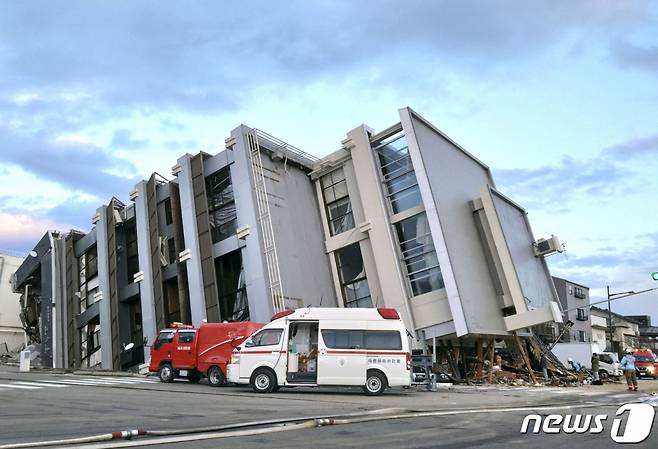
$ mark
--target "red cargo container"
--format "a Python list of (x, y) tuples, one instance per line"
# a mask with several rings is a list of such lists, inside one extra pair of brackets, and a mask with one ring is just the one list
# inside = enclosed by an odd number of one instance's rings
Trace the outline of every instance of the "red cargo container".
[(197, 382), (204, 376), (208, 378), (210, 384), (214, 386), (224, 385), (226, 377), (226, 366), (231, 356), (233, 349), (257, 330), (261, 328), (263, 324), (248, 322), (235, 322), (231, 323), (204, 323), (197, 329), (192, 326), (179, 325), (161, 330), (150, 352), (151, 357), (149, 365), (149, 371), (157, 373), (162, 382), (171, 382), (177, 377), (185, 377), (192, 382)]

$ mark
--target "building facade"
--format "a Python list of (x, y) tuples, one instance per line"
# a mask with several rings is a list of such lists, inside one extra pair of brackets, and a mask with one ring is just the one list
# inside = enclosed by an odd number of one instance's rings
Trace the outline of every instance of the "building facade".
[(27, 260), (16, 272), (14, 290), (23, 294), (24, 309), (34, 311), (45, 364), (64, 367), (95, 366), (110, 369), (125, 369), (145, 361), (158, 331), (174, 321), (190, 323), (249, 320), (263, 322), (282, 309), (305, 307), (397, 307), (417, 347), (439, 340), (484, 335), (504, 336), (546, 322), (561, 321), (557, 293), (531, 230), (525, 210), (496, 190), (489, 168), (409, 108), (400, 109), (400, 122), (378, 133), (364, 125), (349, 132), (340, 149), (321, 160), (259, 130), (243, 126), (234, 129), (225, 141), (225, 150), (217, 154), (185, 154), (176, 161), (169, 178), (156, 174), (134, 186), (126, 204), (115, 198), (95, 211), (90, 232), (47, 233), (34, 249), (37, 256)]
[(13, 353), (19, 350), (23, 347), (25, 341), (25, 337), (22, 324), (20, 318), (20, 296), (12, 291), (10, 280), (12, 275), (24, 260), (24, 257), (8, 251), (4, 251), (0, 250), (0, 354)]
[(651, 349), (654, 353), (658, 353), (658, 326), (652, 326), (651, 320), (651, 316), (645, 315), (627, 315), (626, 318), (637, 322), (639, 327), (639, 346)]
[(605, 332), (608, 337), (606, 351), (616, 352), (621, 356), (626, 348), (638, 348), (640, 345), (640, 326), (636, 320), (612, 312), (611, 314), (607, 309), (601, 309), (592, 305), (591, 310), (592, 317), (596, 316), (598, 321), (606, 319), (606, 327)]
[(560, 304), (564, 313), (564, 319), (574, 323), (569, 332), (565, 332), (562, 337), (562, 342), (589, 342), (593, 341), (592, 334), (592, 324), (590, 320), (589, 303), (589, 287), (584, 286), (565, 279), (553, 276), (553, 281), (559, 298)]

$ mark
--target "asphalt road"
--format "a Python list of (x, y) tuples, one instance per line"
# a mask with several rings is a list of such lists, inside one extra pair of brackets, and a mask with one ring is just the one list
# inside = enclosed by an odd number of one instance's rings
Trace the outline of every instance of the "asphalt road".
[[(365, 397), (359, 389), (284, 389), (271, 395), (258, 395), (243, 387), (213, 388), (205, 384), (190, 384), (184, 381), (164, 385), (151, 378), (53, 374), (41, 372), (17, 373), (13, 367), (0, 366), (0, 444), (71, 438), (131, 429), (168, 430), (234, 424), (250, 421), (337, 415), (393, 408), (448, 411), (456, 414), (338, 425), (257, 435), (148, 446), (167, 448), (255, 447), (326, 448), (344, 447), (365, 448), (398, 447), (402, 448), (465, 447), (579, 447), (614, 447), (609, 426), (601, 434), (550, 434), (522, 435), (520, 429), (523, 418), (534, 410), (543, 415), (550, 413), (573, 414), (580, 412), (586, 414), (607, 414), (612, 418), (619, 404), (634, 401), (658, 401), (650, 393), (658, 390), (658, 381), (642, 380), (640, 393), (627, 393), (623, 384), (613, 384), (602, 387), (564, 388), (535, 388), (459, 387), (432, 392), (415, 390), (391, 390), (379, 397)], [(658, 424), (644, 443), (632, 447), (658, 447)], [(572, 406), (576, 409), (542, 410), (537, 408), (548, 405), (558, 407)], [(478, 409), (496, 409), (496, 411), (472, 413)], [(509, 407), (525, 407), (518, 411), (509, 411)], [(132, 442), (146, 441), (143, 437)]]

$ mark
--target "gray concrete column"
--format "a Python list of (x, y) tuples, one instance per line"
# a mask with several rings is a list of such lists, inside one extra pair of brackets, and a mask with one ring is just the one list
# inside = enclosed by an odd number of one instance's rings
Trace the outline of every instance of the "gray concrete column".
[[(152, 269), (150, 256), (151, 252), (149, 231), (148, 224), (148, 213), (146, 187), (146, 181), (142, 181), (135, 186), (137, 192), (137, 196), (134, 200), (138, 253), (139, 271), (143, 273), (143, 280), (139, 283), (140, 301), (142, 320), (143, 335), (147, 340), (147, 345), (153, 345), (157, 336), (157, 329), (155, 315)], [(146, 363), (150, 358), (150, 348), (144, 345), (144, 359)]]
[(110, 289), (109, 266), (109, 255), (107, 225), (107, 206), (100, 206), (96, 212), (101, 216), (96, 224), (98, 273), (99, 283), (99, 291), (103, 294), (99, 304), (99, 313), (101, 330), (100, 334), (101, 350), (101, 367), (104, 369), (112, 369), (113, 365), (113, 360), (111, 318)]
[(194, 202), (194, 195), (192, 183), (191, 162), (190, 164), (191, 156), (188, 153), (176, 161), (181, 166), (181, 170), (178, 174), (178, 181), (180, 193), (180, 202), (183, 227), (183, 231), (186, 249), (190, 251), (191, 258), (184, 262), (188, 280), (189, 289), (190, 311), (193, 325), (198, 327), (206, 318), (206, 307), (204, 297), (204, 289), (198, 237), (198, 232)]

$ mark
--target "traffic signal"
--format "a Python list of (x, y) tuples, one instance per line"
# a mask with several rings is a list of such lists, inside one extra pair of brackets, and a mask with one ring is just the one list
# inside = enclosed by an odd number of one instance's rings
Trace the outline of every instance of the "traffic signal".
[(656, 281), (658, 281), (658, 272), (653, 272), (651, 275), (652, 279)]

